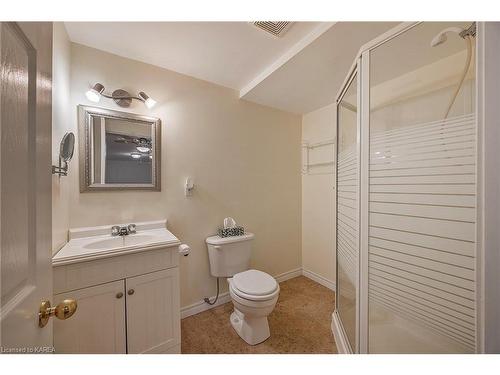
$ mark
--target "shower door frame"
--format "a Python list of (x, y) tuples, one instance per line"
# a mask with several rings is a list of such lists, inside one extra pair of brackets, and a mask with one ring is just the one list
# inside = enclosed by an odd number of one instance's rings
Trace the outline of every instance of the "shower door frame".
[[(337, 347), (341, 353), (356, 353), (365, 354), (369, 353), (368, 347), (369, 337), (369, 321), (368, 284), (369, 280), (368, 257), (369, 159), (370, 101), (370, 55), (373, 50), (415, 27), (423, 22), (403, 22), (362, 46), (355, 58), (353, 64), (336, 97), (337, 115), (335, 127), (338, 135), (338, 106), (353, 77), (357, 73), (357, 83), (358, 109), (357, 113), (358, 139), (359, 174), (358, 223), (359, 227), (358, 238), (358, 251), (356, 317), (356, 348), (350, 348), (349, 343), (336, 307), (332, 317), (332, 331), (337, 343)], [(477, 22), (476, 49), (476, 105), (475, 109), (477, 134), (476, 139), (477, 144), (476, 155), (476, 290), (476, 353), (481, 353), (483, 349), (484, 327), (483, 305), (482, 264), (484, 250), (482, 244), (482, 174), (483, 164), (481, 156), (481, 136), (484, 126), (480, 111), (482, 98), (480, 94), (482, 89), (481, 76), (483, 61), (480, 41), (482, 37), (483, 23)], [(337, 248), (335, 250), (337, 259)]]
[[(360, 59), (356, 59), (353, 63), (346, 78), (337, 95), (336, 103), (336, 111), (335, 164), (335, 224), (337, 229), (338, 195), (338, 177), (337, 168), (339, 144), (338, 130), (339, 128), (339, 107), (341, 102), (353, 81), (356, 77), (356, 96), (357, 100), (356, 123), (356, 149), (357, 161), (358, 183), (358, 192), (360, 183), (359, 177), (361, 169), (360, 162), (360, 127), (361, 123), (359, 109), (361, 104), (360, 97), (360, 89), (361, 83), (359, 67)], [(359, 311), (360, 290), (359, 279), (359, 267), (356, 267), (356, 276), (355, 295), (356, 301), (355, 316), (355, 348), (350, 345), (348, 337), (346, 333), (338, 310), (339, 299), (338, 287), (339, 289), (338, 252), (335, 250), (336, 268), (336, 274), (335, 309), (332, 315), (332, 328), (338, 347), (340, 346), (341, 352), (350, 354), (359, 352), (359, 321)], [(360, 207), (358, 198), (357, 203), (357, 212), (358, 236), (356, 246), (358, 248), (356, 264), (359, 263), (359, 239)], [(335, 243), (337, 245), (337, 237)]]

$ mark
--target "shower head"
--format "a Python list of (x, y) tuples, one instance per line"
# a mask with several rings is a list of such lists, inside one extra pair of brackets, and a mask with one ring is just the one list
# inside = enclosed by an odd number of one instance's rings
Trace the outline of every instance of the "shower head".
[(437, 46), (443, 43), (447, 40), (447, 34), (451, 32), (453, 32), (459, 35), (464, 31), (464, 30), (458, 27), (451, 27), (443, 30), (433, 38), (430, 44), (432, 48), (433, 47)]

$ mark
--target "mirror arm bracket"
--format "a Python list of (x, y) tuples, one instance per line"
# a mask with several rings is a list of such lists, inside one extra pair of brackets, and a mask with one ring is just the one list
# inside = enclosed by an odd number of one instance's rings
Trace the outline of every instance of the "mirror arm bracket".
[(52, 165), (52, 174), (57, 174), (60, 176), (67, 176), (68, 168), (68, 163), (64, 161), (64, 165), (62, 165), (61, 160), (61, 158), (59, 158), (59, 164), (58, 166)]

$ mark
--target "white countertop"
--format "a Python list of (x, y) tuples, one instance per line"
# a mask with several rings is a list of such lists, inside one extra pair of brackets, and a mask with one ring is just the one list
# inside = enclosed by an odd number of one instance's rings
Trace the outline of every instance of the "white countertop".
[[(177, 246), (181, 241), (165, 228), (166, 221), (158, 221), (153, 226), (151, 221), (146, 225), (137, 222), (137, 233), (123, 236), (111, 236), (111, 234), (102, 234), (102, 227), (96, 227), (72, 230), (80, 234), (77, 236), (70, 235), (70, 241), (53, 256), (52, 261), (53, 266), (58, 266), (73, 263), (133, 253), (165, 247)], [(108, 231), (111, 232), (111, 224)]]

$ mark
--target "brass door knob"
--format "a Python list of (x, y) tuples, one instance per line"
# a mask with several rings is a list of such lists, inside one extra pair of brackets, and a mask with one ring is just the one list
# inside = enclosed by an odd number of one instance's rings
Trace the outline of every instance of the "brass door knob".
[(135, 293), (134, 289), (129, 289), (127, 293), (129, 294), (127, 295), (133, 295)]
[(39, 327), (41, 328), (45, 327), (49, 320), (50, 316), (56, 316), (58, 319), (63, 320), (70, 318), (77, 310), (77, 304), (76, 300), (72, 299), (65, 299), (55, 307), (51, 307), (50, 301), (46, 300), (42, 301), (40, 305), (39, 314)]

